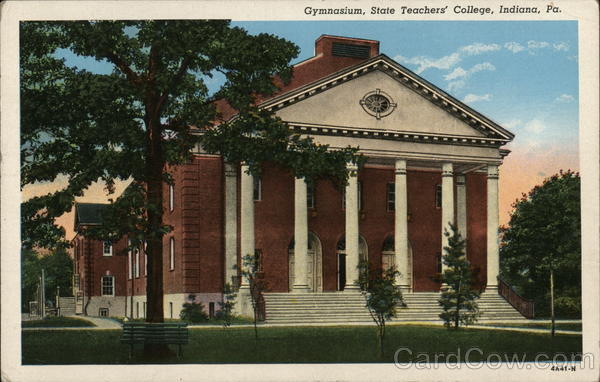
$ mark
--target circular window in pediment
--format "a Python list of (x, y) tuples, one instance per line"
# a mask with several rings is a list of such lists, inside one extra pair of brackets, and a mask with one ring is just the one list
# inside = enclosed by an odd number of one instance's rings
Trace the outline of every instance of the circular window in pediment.
[(362, 99), (360, 100), (360, 104), (367, 113), (379, 119), (388, 115), (392, 113), (396, 106), (397, 105), (393, 101), (389, 95), (379, 89), (375, 90), (364, 95)]

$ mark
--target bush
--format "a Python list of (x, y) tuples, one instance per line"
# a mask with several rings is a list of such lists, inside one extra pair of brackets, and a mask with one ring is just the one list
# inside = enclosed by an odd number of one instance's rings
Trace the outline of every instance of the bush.
[(555, 300), (555, 314), (557, 317), (572, 318), (581, 318), (581, 299), (574, 297), (557, 297)]
[(199, 302), (197, 304), (195, 301), (196, 295), (189, 295), (190, 303), (184, 303), (183, 308), (180, 314), (180, 319), (192, 323), (196, 323), (206, 322), (210, 319), (207, 314), (204, 310), (203, 304)]

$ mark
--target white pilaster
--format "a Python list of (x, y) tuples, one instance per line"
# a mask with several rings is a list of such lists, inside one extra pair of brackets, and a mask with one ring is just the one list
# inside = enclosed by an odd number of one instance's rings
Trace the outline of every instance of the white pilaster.
[[(444, 249), (448, 244), (448, 238), (444, 234), (445, 231), (451, 232), (450, 225), (454, 223), (454, 201), (453, 178), (453, 167), (452, 163), (443, 163), (442, 168), (442, 241), (441, 253), (443, 257), (445, 253)], [(442, 272), (447, 268), (442, 262)]]
[[(241, 229), (240, 247), (243, 267), (243, 258), (247, 255), (254, 255), (255, 249), (254, 215), (254, 194), (253, 190), (254, 184), (252, 174), (247, 173), (248, 167), (247, 165), (241, 165), (241, 217), (240, 221)], [(242, 278), (241, 285), (242, 288), (249, 288), (249, 282), (246, 278)]]
[(293, 290), (296, 292), (308, 292), (307, 278), (308, 248), (308, 231), (307, 208), (307, 185), (304, 179), (299, 179), (295, 178), (295, 185), (294, 208), (294, 259), (295, 263), (294, 268), (294, 283)]
[(345, 220), (346, 274), (345, 290), (356, 290), (358, 287), (355, 282), (358, 278), (359, 248), (359, 221), (357, 167), (353, 164), (347, 164), (350, 174), (346, 188), (345, 215)]
[(237, 256), (237, 167), (231, 164), (225, 162), (225, 196), (225, 218), (224, 231), (225, 239), (224, 243), (225, 255), (225, 282), (233, 283), (233, 279), (237, 274), (235, 269)]
[(411, 271), (408, 266), (408, 230), (407, 217), (408, 213), (407, 202), (407, 189), (406, 166), (406, 160), (398, 159), (395, 163), (395, 230), (394, 234), (395, 256), (395, 261), (397, 269), (400, 273), (396, 282), (399, 287), (406, 290), (410, 288), (409, 281), (409, 272)]
[[(466, 186), (466, 180), (464, 175), (456, 176), (456, 206), (457, 210), (456, 213), (457, 227), (463, 239), (466, 240), (467, 238), (467, 223)], [(466, 252), (466, 246), (465, 248), (465, 254)]]
[(499, 221), (498, 198), (498, 179), (499, 177), (497, 165), (488, 165), (487, 169), (488, 173), (487, 178), (487, 287), (487, 291), (492, 290), (497, 287), (497, 278), (499, 274), (499, 256), (498, 233)]

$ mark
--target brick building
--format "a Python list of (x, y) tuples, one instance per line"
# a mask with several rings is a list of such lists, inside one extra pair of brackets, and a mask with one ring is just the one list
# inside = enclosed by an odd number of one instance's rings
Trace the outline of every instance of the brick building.
[[(356, 289), (357, 265), (360, 259), (368, 260), (372, 268), (396, 266), (401, 273), (397, 283), (408, 293), (440, 291), (435, 276), (442, 270), (441, 253), (446, 241), (442, 231), (453, 220), (467, 239), (467, 255), (475, 270), (477, 287), (490, 291), (496, 288), (499, 268), (498, 249), (498, 168), (509, 151), (500, 148), (514, 137), (510, 132), (379, 52), (379, 41), (322, 35), (315, 43), (315, 56), (295, 65), (293, 79), (274, 96), (261, 102), (259, 106), (271, 110), (297, 132), (314, 137), (315, 141), (336, 148), (358, 146), (367, 160), (363, 168), (353, 168), (349, 183), (343, 190), (324, 180), (310, 185), (271, 163), (264, 164), (260, 180), (246, 174), (245, 167), (224, 163), (221, 157), (206, 154), (198, 147), (190, 163), (171, 169), (176, 183), (165, 188), (164, 220), (176, 229), (164, 238), (165, 317), (177, 317), (184, 301), (193, 293), (212, 313), (222, 297), (224, 282), (237, 282), (241, 255), (258, 251), (269, 293), (299, 294), (344, 291), (346, 296)], [(115, 273), (115, 299), (124, 297), (123, 308), (129, 316), (140, 317), (144, 314), (145, 288), (144, 255), (142, 250), (111, 258), (114, 270), (98, 265), (93, 277), (85, 295), (97, 293), (108, 271)], [(101, 243), (90, 244), (80, 238), (82, 249), (101, 251)], [(226, 118), (235, 114), (226, 104), (218, 104), (220, 111)], [(249, 312), (243, 297), (238, 307), (243, 312)], [(247, 289), (247, 281), (241, 280), (241, 296)], [(126, 247), (126, 238), (113, 245)]]

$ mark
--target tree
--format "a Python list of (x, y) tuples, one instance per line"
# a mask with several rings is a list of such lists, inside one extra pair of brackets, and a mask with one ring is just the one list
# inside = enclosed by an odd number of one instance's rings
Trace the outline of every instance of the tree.
[(258, 338), (257, 322), (262, 315), (264, 304), (263, 293), (267, 287), (267, 282), (262, 278), (260, 270), (260, 255), (258, 251), (255, 251), (254, 255), (248, 254), (243, 257), (242, 262), (243, 266), (241, 272), (244, 279), (248, 280), (249, 286), (249, 295), (253, 310), (253, 321), (255, 334), (255, 338)]
[[(80, 197), (93, 182), (102, 181), (110, 195), (117, 181), (130, 181), (129, 188), (104, 212), (104, 226), (84, 232), (89, 237), (114, 240), (127, 233), (134, 247), (143, 241), (147, 243), (148, 264), (146, 321), (163, 322), (163, 235), (173, 229), (163, 223), (163, 184), (173, 182), (168, 169), (189, 160), (192, 148), (201, 145), (208, 152), (221, 154), (226, 161), (248, 163), (252, 172), (260, 172), (260, 163), (269, 160), (291, 169), (296, 177), (326, 176), (343, 183), (347, 180), (346, 161), (357, 161), (355, 149), (331, 150), (289, 131), (287, 126), (268, 112), (256, 107), (257, 100), (276, 91), (276, 84), (288, 81), (291, 75), (289, 61), (297, 55), (298, 49), (294, 44), (269, 34), (251, 35), (241, 28), (231, 27), (226, 20), (194, 21), (140, 21), (21, 22), (21, 185), (66, 179), (67, 185), (59, 191), (31, 199), (22, 204), (22, 226), (25, 249), (37, 245), (48, 247), (65, 246), (64, 231), (53, 222), (55, 218), (70, 210), (76, 197)], [(56, 55), (60, 49), (112, 66), (112, 72), (106, 74), (70, 66)], [(216, 100), (225, 102), (238, 112), (237, 117), (228, 121), (222, 119), (215, 107)], [(224, 83), (216, 93), (210, 95), (205, 81), (218, 73), (225, 77)]]
[(71, 259), (67, 253), (63, 250), (59, 250), (46, 255), (40, 255), (33, 250), (26, 250), (21, 251), (22, 293), (22, 310), (28, 310), (28, 302), (36, 300), (36, 295), (42, 268), (45, 272), (45, 277), (46, 299), (52, 301), (56, 299), (58, 293), (62, 296), (71, 296), (71, 287), (73, 271), (73, 264)]
[(480, 314), (477, 301), (479, 297), (479, 293), (473, 289), (473, 278), (470, 264), (465, 255), (465, 241), (460, 234), (456, 225), (450, 224), (451, 234), (446, 228), (444, 234), (448, 239), (448, 246), (444, 247), (444, 255), (442, 259), (443, 263), (446, 267), (442, 273), (441, 280), (443, 284), (441, 296), (438, 302), (444, 311), (439, 316), (444, 321), (446, 328), (451, 328), (458, 329), (460, 325), (468, 325), (476, 321)]
[(526, 297), (534, 299), (537, 313), (550, 314), (552, 321), (552, 333), (554, 333), (554, 294), (562, 296), (562, 300), (569, 298), (580, 306), (581, 286), (581, 226), (580, 203), (580, 175), (574, 171), (562, 171), (552, 176), (513, 203), (513, 209), (508, 225), (502, 228), (502, 243), (500, 249), (501, 269), (502, 275)]
[(223, 326), (226, 328), (231, 326), (233, 317), (233, 310), (235, 305), (235, 301), (237, 294), (233, 286), (229, 283), (225, 283), (223, 290), (223, 301), (219, 302), (220, 309), (217, 313), (217, 318), (223, 321)]
[(368, 261), (362, 260), (358, 264), (359, 272), (359, 280), (356, 280), (361, 292), (365, 298), (366, 305), (373, 320), (376, 324), (380, 348), (380, 354), (383, 358), (384, 352), (385, 325), (391, 318), (396, 316), (396, 309), (398, 305), (404, 305), (402, 293), (396, 285), (396, 280), (399, 273), (394, 267), (384, 270), (379, 270), (373, 279), (372, 279)]

